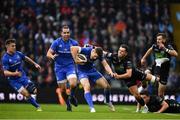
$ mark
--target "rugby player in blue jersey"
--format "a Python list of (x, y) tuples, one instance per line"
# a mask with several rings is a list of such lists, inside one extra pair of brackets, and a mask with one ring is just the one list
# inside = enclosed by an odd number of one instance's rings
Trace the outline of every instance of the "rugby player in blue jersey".
[[(71, 49), (71, 53), (74, 59), (75, 63), (77, 63), (78, 73), (78, 78), (83, 87), (84, 91), (84, 95), (85, 99), (87, 102), (90, 108), (90, 112), (96, 112), (96, 111), (93, 104), (92, 97), (90, 91), (90, 87), (91, 89), (90, 83), (92, 83), (96, 84), (101, 87), (105, 89), (110, 89), (110, 86), (106, 79), (103, 76), (99, 71), (97, 71), (93, 63), (94, 63), (95, 60), (99, 59), (101, 62), (106, 71), (109, 75), (113, 76), (113, 73), (110, 67), (107, 62), (103, 57), (103, 52), (102, 48), (98, 47), (84, 47), (72, 46)], [(80, 54), (86, 55), (87, 61), (83, 61), (77, 56)], [(108, 102), (107, 100), (108, 105), (112, 111), (115, 111), (115, 109), (111, 102), (110, 103), (110, 99)], [(110, 93), (109, 94), (110, 96)]]
[[(75, 66), (74, 61), (71, 54), (70, 49), (71, 46), (78, 46), (78, 42), (70, 37), (70, 30), (68, 26), (66, 25), (61, 27), (61, 35), (62, 37), (57, 38), (52, 44), (49, 49), (47, 53), (47, 57), (50, 59), (54, 60), (55, 64), (54, 68), (58, 85), (61, 91), (63, 99), (65, 100), (67, 107), (67, 111), (72, 111), (71, 103), (76, 106), (77, 106), (77, 100), (74, 95), (75, 90), (77, 83), (77, 79)], [(71, 93), (66, 93), (67, 83), (67, 81), (69, 85), (71, 90)]]
[(29, 62), (30, 63), (36, 67), (36, 68), (40, 70), (41, 69), (40, 65), (39, 65), (30, 58), (26, 56), (22, 53), (20, 51), (16, 51), (16, 43), (15, 39), (9, 39), (5, 41), (6, 51), (3, 56), (2, 59), (3, 71), (6, 78), (7, 76), (7, 79), (9, 83), (13, 88), (24, 96), (26, 97), (27, 101), (31, 103), (35, 108), (36, 106), (37, 111), (42, 111), (41, 107), (40, 106), (32, 96), (31, 98), (31, 94), (36, 94), (37, 92), (37, 90), (33, 82), (31, 82), (24, 71), (22, 67), (22, 62), (25, 61)]

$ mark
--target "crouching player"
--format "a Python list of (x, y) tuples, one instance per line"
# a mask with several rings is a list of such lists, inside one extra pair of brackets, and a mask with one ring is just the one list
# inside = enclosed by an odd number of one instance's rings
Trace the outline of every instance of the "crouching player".
[(179, 103), (176, 101), (172, 99), (167, 99), (165, 100), (159, 96), (153, 95), (149, 95), (147, 91), (141, 91), (141, 93), (140, 93), (142, 98), (144, 99), (146, 105), (147, 105), (149, 112), (162, 113), (180, 113), (180, 103)]
[(41, 68), (38, 64), (33, 61), (33, 60), (26, 56), (22, 53), (18, 51), (16, 51), (16, 44), (14, 39), (9, 39), (5, 41), (6, 53), (2, 56), (3, 71), (5, 76), (9, 82), (9, 83), (13, 88), (24, 96), (26, 97), (27, 101), (31, 103), (35, 108), (36, 106), (37, 111), (42, 111), (41, 107), (40, 106), (32, 96), (31, 98), (31, 94), (36, 94), (37, 92), (37, 90), (34, 84), (35, 83), (32, 83), (26, 75), (22, 67), (22, 63), (24, 60), (32, 64), (38, 69), (40, 70)]
[[(71, 53), (76, 64), (78, 64), (78, 78), (84, 89), (84, 96), (90, 108), (90, 112), (96, 112), (93, 104), (92, 97), (90, 91), (91, 85), (90, 87), (90, 82), (96, 84), (101, 87), (105, 89), (110, 89), (110, 85), (100, 72), (95, 69), (93, 62), (98, 59), (100, 60), (107, 73), (112, 76), (113, 76), (113, 73), (110, 67), (107, 63), (105, 59), (103, 59), (103, 52), (102, 48), (98, 47), (92, 48), (94, 47), (88, 47), (84, 48), (76, 46), (72, 46), (71, 49)], [(111, 111), (115, 111), (115, 109), (111, 102), (110, 103), (110, 99), (106, 99), (109, 107)], [(86, 56), (84, 57), (82, 57), (83, 56), (79, 54), (82, 54)], [(111, 95), (109, 94), (111, 93), (107, 93), (107, 96)], [(82, 58), (81, 60), (80, 57)], [(109, 96), (108, 98), (110, 98)], [(83, 59), (84, 58), (84, 61)]]

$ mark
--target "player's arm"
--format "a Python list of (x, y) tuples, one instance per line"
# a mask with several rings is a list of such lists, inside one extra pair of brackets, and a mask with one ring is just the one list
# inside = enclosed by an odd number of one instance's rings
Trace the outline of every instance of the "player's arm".
[(15, 72), (7, 71), (9, 70), (4, 70), (4, 75), (7, 77), (13, 76), (16, 77), (21, 77), (22, 73), (16, 70)]
[(170, 46), (166, 48), (164, 44), (162, 42), (159, 46), (159, 47), (172, 56), (173, 56), (177, 57), (178, 55), (177, 51), (172, 48), (172, 46)]
[(101, 62), (107, 73), (108, 74), (113, 77), (114, 76), (114, 72), (113, 74), (112, 70), (106, 60), (105, 59)]
[(145, 59), (152, 53), (153, 49), (153, 47), (151, 47), (151, 49), (150, 47), (142, 58), (141, 61), (141, 65), (144, 65), (145, 63)]
[(82, 64), (82, 62), (78, 57), (79, 52), (80, 54), (81, 48), (82, 47), (76, 46), (71, 46), (71, 53), (75, 63), (78, 64)]
[(114, 76), (116, 79), (126, 79), (131, 77), (132, 73), (132, 68), (128, 68), (127, 70), (126, 68), (126, 73), (120, 75), (120, 74), (115, 73)]
[(47, 55), (47, 58), (54, 60), (56, 56), (57, 57), (59, 55), (55, 54), (54, 55), (54, 50), (52, 50), (51, 47), (48, 51), (46, 57)]
[(168, 107), (169, 109), (169, 106), (167, 102), (165, 101), (163, 101), (161, 105), (162, 107), (155, 113), (160, 113), (164, 112)]
[(17, 70), (14, 72), (7, 70), (9, 69), (8, 60), (7, 59), (3, 59), (2, 61), (3, 71), (5, 76), (7, 77), (14, 76), (19, 77), (23, 74)]
[(27, 61), (29, 63), (34, 65), (37, 69), (41, 70), (41, 66), (34, 61), (30, 58), (27, 56), (25, 56), (25, 61)]

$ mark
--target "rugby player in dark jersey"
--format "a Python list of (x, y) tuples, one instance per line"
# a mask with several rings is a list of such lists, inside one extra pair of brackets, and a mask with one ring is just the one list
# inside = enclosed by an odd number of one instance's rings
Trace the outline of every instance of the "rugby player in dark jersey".
[(106, 52), (104, 52), (104, 54), (105, 58), (109, 59), (112, 64), (113, 64), (115, 72), (114, 77), (118, 80), (124, 80), (131, 94), (134, 95), (134, 96), (139, 104), (142, 106), (146, 105), (145, 104), (144, 101), (141, 97), (138, 91), (138, 88), (136, 82), (138, 80), (142, 81), (145, 80), (149, 80), (153, 82), (158, 81), (159, 79), (159, 78), (154, 76), (150, 74), (147, 74), (140, 70), (134, 67), (132, 63), (128, 53), (129, 49), (127, 45), (123, 44), (119, 47), (118, 54), (114, 54)]
[(154, 74), (159, 77), (160, 77), (159, 85), (158, 90), (158, 95), (163, 98), (164, 96), (165, 91), (168, 77), (169, 75), (170, 64), (170, 60), (171, 56), (173, 56), (177, 57), (178, 55), (178, 53), (173, 49), (172, 45), (170, 45), (167, 41), (167, 37), (165, 33), (158, 33), (156, 37), (156, 43), (152, 45), (152, 47), (148, 49), (144, 56), (143, 56), (141, 60), (141, 64), (144, 65), (146, 57), (147, 58), (152, 52), (154, 56), (155, 65)]
[(149, 112), (164, 113), (180, 113), (180, 103), (179, 103), (176, 101), (172, 99), (168, 99), (164, 100), (164, 99), (158, 96), (154, 95), (149, 95), (147, 91), (142, 91), (140, 92), (142, 99), (143, 97), (144, 101), (148, 108)]

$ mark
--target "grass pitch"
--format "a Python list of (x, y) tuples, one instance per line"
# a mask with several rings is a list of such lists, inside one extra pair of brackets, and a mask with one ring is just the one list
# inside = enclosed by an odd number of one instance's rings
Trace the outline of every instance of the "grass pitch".
[(135, 113), (136, 107), (135, 105), (116, 105), (116, 112), (111, 112), (106, 105), (95, 105), (96, 111), (96, 113), (90, 113), (87, 105), (80, 105), (77, 107), (73, 107), (73, 112), (67, 112), (65, 106), (61, 106), (57, 104), (41, 104), (41, 106), (43, 110), (42, 112), (37, 112), (34, 108), (34, 107), (29, 104), (2, 104), (1, 102), (0, 107), (0, 119), (93, 119), (104, 119), (102, 120), (109, 119), (150, 119), (148, 120), (157, 119), (180, 119), (180, 114), (170, 114), (164, 113), (160, 114), (150, 113)]

